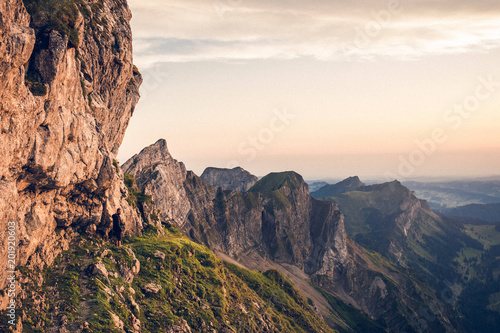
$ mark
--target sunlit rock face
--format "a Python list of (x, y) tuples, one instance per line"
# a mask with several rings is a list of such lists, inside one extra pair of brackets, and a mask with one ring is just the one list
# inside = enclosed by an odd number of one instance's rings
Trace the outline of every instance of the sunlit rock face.
[[(114, 160), (139, 97), (138, 88), (143, 79), (133, 66), (130, 22), (131, 14), (125, 1), (103, 0), (103, 5), (91, 8), (93, 1), (85, 0), (77, 3), (52, 1), (49, 5), (41, 5), (30, 15), (21, 0), (3, 0), (0, 4), (0, 105), (0, 218), (2, 226), (13, 220), (16, 224), (17, 252), (17, 264), (38, 269), (50, 264), (60, 251), (66, 247), (73, 234), (95, 224), (97, 230), (106, 231), (112, 213), (121, 206), (128, 232), (134, 233), (141, 229), (141, 221), (125, 200), (127, 190), (123, 183), (123, 175)], [(59, 30), (47, 30), (47, 22), (57, 20), (62, 6), (71, 6), (68, 26)], [(0, 228), (0, 260), (6, 259), (7, 249), (4, 245), (6, 228)], [(0, 288), (4, 287), (6, 270), (0, 270)]]

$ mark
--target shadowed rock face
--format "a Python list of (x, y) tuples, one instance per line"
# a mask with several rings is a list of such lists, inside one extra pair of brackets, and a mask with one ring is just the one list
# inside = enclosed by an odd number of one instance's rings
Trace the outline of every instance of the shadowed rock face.
[[(208, 245), (211, 249), (244, 263), (248, 268), (258, 270), (266, 265), (293, 266), (306, 273), (316, 285), (334, 294), (345, 302), (351, 304), (390, 327), (398, 326), (394, 331), (413, 331), (415, 323), (407, 320), (416, 309), (425, 307), (425, 297), (431, 298), (435, 296), (418, 292), (413, 281), (402, 273), (392, 270), (389, 264), (374, 263), (368, 252), (346, 236), (343, 215), (333, 202), (315, 200), (309, 193), (307, 185), (300, 175), (292, 171), (268, 174), (245, 193), (217, 188), (206, 183), (170, 156), (165, 140), (160, 140), (133, 157), (123, 165), (124, 171), (135, 176), (139, 188), (152, 197), (161, 212), (159, 222), (169, 221), (174, 223), (194, 240)], [(443, 325), (448, 325), (448, 318), (439, 311), (434, 314), (436, 329), (443, 329)]]
[[(84, 229), (91, 223), (105, 229), (111, 215), (120, 206), (129, 232), (138, 232), (141, 228), (141, 221), (122, 197), (126, 192), (121, 171), (112, 164), (123, 138), (124, 133), (139, 97), (138, 88), (142, 81), (140, 74), (133, 70), (130, 21), (131, 15), (125, 1), (105, 0), (101, 9), (90, 11), (91, 1), (84, 1), (75, 6), (73, 40), (78, 40), (77, 46), (68, 41), (68, 33), (53, 30), (35, 34), (38, 25), (58, 15), (56, 2), (50, 2), (55, 8), (42, 8), (31, 18), (21, 0), (3, 0), (0, 4), (0, 126), (0, 219), (3, 224), (12, 221), (16, 222), (18, 246), (17, 252), (18, 264), (38, 268), (49, 265), (57, 254), (66, 247), (74, 229)], [(6, 282), (3, 269), (0, 273), (0, 289)], [(6, 258), (6, 245), (0, 248), (0, 258)], [(5, 240), (6, 227), (0, 229), (0, 239)], [(38, 91), (29, 89), (35, 84), (39, 87)]]
[(234, 190), (240, 192), (244, 192), (250, 189), (258, 180), (258, 178), (240, 167), (236, 167), (232, 169), (218, 168), (209, 167), (205, 169), (201, 176), (201, 179), (208, 184), (213, 186), (220, 187), (224, 190)]

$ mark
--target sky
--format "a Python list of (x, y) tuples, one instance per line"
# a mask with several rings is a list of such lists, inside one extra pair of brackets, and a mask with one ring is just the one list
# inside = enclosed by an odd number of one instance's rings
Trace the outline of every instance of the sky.
[(356, 175), (367, 178), (407, 180), (422, 177), (474, 177), (500, 174), (500, 8), (496, 0), (475, 1), (455, 0), (418, 1), (414, 0), (327, 0), (294, 1), (276, 0), (128, 0), (132, 13), (134, 61), (144, 76), (140, 101), (132, 118), (118, 156), (121, 163), (160, 138), (166, 139), (173, 156), (199, 175), (209, 166), (224, 167), (240, 166), (260, 177), (274, 171), (295, 170), (307, 179), (340, 178)]

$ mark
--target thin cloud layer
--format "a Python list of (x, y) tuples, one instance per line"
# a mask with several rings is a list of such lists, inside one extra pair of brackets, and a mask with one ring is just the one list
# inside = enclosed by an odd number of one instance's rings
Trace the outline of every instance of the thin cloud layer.
[(432, 55), (484, 51), (500, 46), (500, 8), (496, 0), (477, 1), (473, 2), (462, 0), (419, 1), (415, 0), (368, 0), (354, 1), (334, 0), (292, 1), (234, 0), (192, 1), (168, 0), (129, 0), (134, 15), (133, 26), (136, 39), (135, 48), (135, 59), (139, 66), (148, 67), (160, 62), (231, 61), (258, 59), (290, 59), (308, 57), (326, 61), (359, 61), (370, 60), (380, 57), (390, 57), (406, 60)]

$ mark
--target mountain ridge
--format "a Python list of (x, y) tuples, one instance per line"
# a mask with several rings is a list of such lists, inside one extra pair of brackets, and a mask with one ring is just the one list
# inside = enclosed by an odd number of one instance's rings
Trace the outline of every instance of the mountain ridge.
[[(396, 325), (387, 321), (388, 311), (391, 307), (400, 309), (398, 313), (391, 312), (398, 324), (408, 329), (416, 324), (405, 319), (405, 313), (409, 316), (412, 306), (423, 306), (423, 297), (436, 297), (428, 287), (419, 292), (416, 286), (420, 283), (393, 268), (389, 263), (376, 264), (372, 261), (374, 257), (345, 236), (344, 217), (335, 204), (315, 199), (310, 196), (307, 185), (301, 176), (294, 172), (271, 173), (260, 180), (247, 192), (226, 191), (206, 184), (192, 172), (178, 173), (172, 157), (163, 152), (153, 153), (158, 149), (167, 149), (157, 142), (144, 151), (149, 152), (155, 156), (167, 156), (165, 163), (148, 163), (148, 154), (136, 155), (124, 164), (124, 171), (133, 175), (138, 179), (146, 179), (150, 175), (149, 181), (141, 182), (143, 191), (152, 196), (153, 200), (176, 196), (187, 196), (189, 204), (183, 210), (178, 221), (170, 220), (193, 239), (206, 245), (217, 253), (221, 253), (237, 261), (240, 256), (248, 268), (255, 269), (269, 265), (276, 267), (295, 267), (306, 274), (316, 286), (332, 293), (344, 302), (352, 304), (374, 318), (383, 321), (385, 325)], [(436, 327), (446, 327), (450, 325), (445, 313), (436, 313)], [(179, 192), (176, 186), (170, 186), (161, 178), (170, 179), (175, 176), (184, 177), (170, 183), (183, 184)], [(157, 205), (160, 210), (172, 210), (170, 206)], [(408, 297), (403, 291), (412, 295), (414, 300), (399, 301)], [(387, 293), (391, 295), (383, 303), (378, 303)], [(352, 283), (356, 279), (362, 279), (357, 284)], [(293, 281), (300, 281), (297, 274)], [(159, 220), (170, 218), (166, 215)]]

